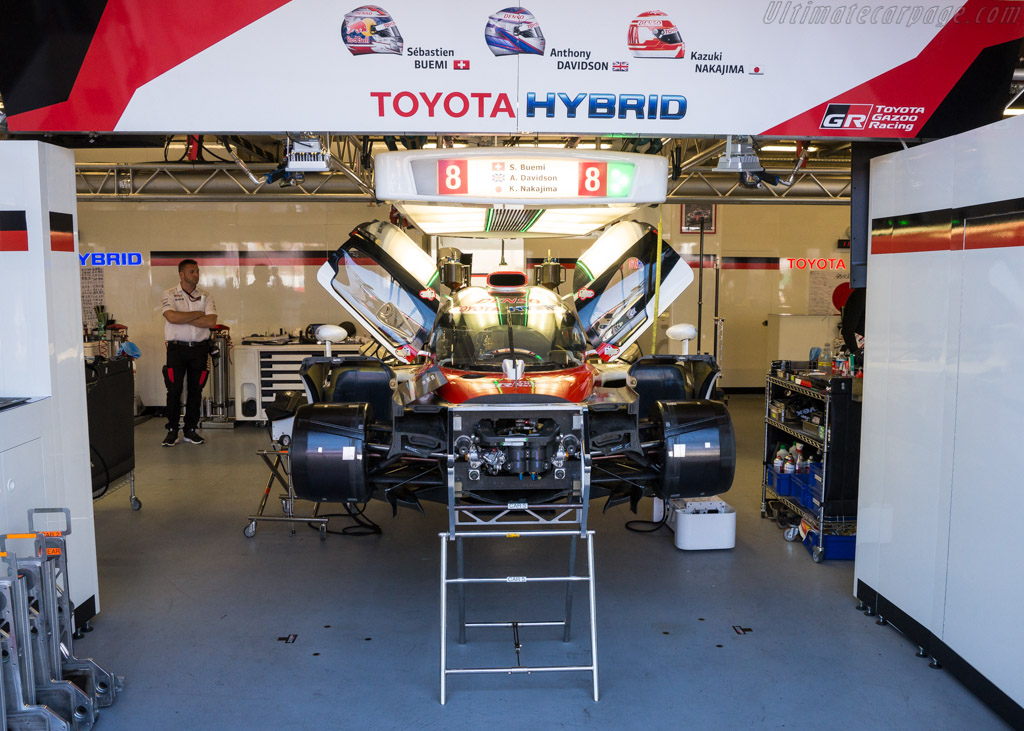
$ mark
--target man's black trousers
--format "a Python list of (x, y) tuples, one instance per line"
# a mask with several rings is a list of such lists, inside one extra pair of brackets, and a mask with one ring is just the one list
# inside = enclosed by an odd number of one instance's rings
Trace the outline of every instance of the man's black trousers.
[(202, 389), (206, 382), (208, 375), (207, 365), (209, 352), (209, 341), (204, 341), (190, 346), (174, 342), (167, 342), (167, 363), (164, 372), (167, 395), (166, 415), (168, 429), (178, 429), (181, 410), (181, 399), (183, 386), (187, 386), (184, 425), (186, 431), (195, 429), (199, 422)]

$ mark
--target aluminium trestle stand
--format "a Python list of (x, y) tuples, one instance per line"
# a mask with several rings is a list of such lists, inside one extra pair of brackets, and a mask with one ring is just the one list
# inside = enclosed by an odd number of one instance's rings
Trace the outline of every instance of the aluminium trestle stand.
[[(594, 531), (586, 529), (589, 490), (585, 486), (582, 495), (572, 496), (565, 502), (534, 505), (524, 502), (497, 505), (465, 504), (458, 501), (452, 491), (449, 496), (449, 530), (439, 534), (441, 546), (440, 621), (440, 703), (446, 704), (448, 676), (458, 674), (515, 674), (549, 672), (588, 672), (592, 674), (594, 700), (599, 701), (595, 590)], [(537, 576), (465, 577), (464, 542), (470, 539), (499, 538), (520, 540), (527, 537), (538, 538), (569, 537), (569, 572), (563, 576)], [(469, 584), (513, 584), (566, 582), (565, 616), (562, 620), (467, 622), (465, 588)], [(589, 665), (556, 665), (524, 666), (520, 664), (520, 627), (563, 627), (563, 642), (570, 641), (573, 588), (578, 581), (588, 584), (591, 656)], [(448, 602), (447, 597), (449, 584), (457, 587), (459, 632), (458, 643), (466, 643), (466, 628), (512, 628), (517, 665), (505, 667), (454, 668), (448, 666), (447, 641)], [(586, 575), (575, 575), (577, 539), (585, 541), (587, 556)], [(457, 577), (448, 577), (448, 542), (455, 542), (457, 557)]]
[[(296, 516), (294, 511), (296, 498), (291, 482), (291, 477), (288, 446), (275, 442), (270, 450), (256, 450), (258, 454), (271, 472), (257, 512), (248, 516), (248, 522), (243, 532), (249, 538), (254, 537), (258, 521), (283, 522), (290, 524), (291, 534), (295, 535), (295, 523), (304, 523), (317, 525), (321, 541), (326, 540), (329, 518), (319, 516), (320, 502), (315, 503), (312, 515), (308, 517)], [(282, 507), (282, 516), (266, 516), (264, 513), (270, 493), (275, 482), (279, 483), (286, 491), (280, 495)]]
[[(65, 508), (30, 509), (28, 516), (30, 533), (0, 535), (0, 645), (4, 661), (0, 669), (0, 727), (14, 731), (89, 731), (96, 722), (100, 707), (110, 707), (123, 687), (123, 679), (104, 670), (91, 659), (75, 657), (73, 653), (73, 612), (70, 600), (65, 537), (71, 532), (70, 512)], [(63, 513), (66, 526), (65, 530), (41, 530), (34, 527), (35, 519), (45, 513)], [(7, 540), (33, 540), (33, 555), (19, 557), (7, 551)]]

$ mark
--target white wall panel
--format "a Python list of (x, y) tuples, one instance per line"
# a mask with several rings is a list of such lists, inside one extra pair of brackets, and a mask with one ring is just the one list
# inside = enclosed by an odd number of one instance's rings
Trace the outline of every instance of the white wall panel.
[(1024, 181), (1021, 174), (1024, 163), (1024, 150), (1021, 143), (1024, 139), (1024, 120), (1012, 118), (975, 130), (969, 134), (956, 137), (956, 167), (958, 184), (953, 193), (955, 206), (967, 206), (992, 201), (1004, 200), (1024, 196)]
[[(951, 412), (946, 412), (955, 384), (949, 379), (948, 364), (957, 344), (949, 341), (950, 317), (959, 313), (958, 303), (949, 296), (959, 291), (959, 272), (951, 268), (950, 250), (901, 253), (878, 253), (896, 237), (873, 238), (868, 270), (866, 360), (856, 578), (866, 582), (928, 628), (938, 633), (942, 620), (950, 476), (950, 463), (941, 456), (951, 454), (952, 432)], [(944, 141), (873, 160), (869, 215), (872, 220), (951, 208), (954, 146)]]
[[(949, 474), (943, 472), (943, 446), (951, 443), (952, 425), (946, 410), (946, 308), (950, 305), (944, 294), (949, 273), (949, 251), (911, 254), (881, 256), (892, 271), (888, 318), (888, 350), (886, 362), (878, 363), (869, 355), (867, 368), (874, 378), (876, 367), (884, 369), (886, 385), (885, 417), (882, 444), (862, 452), (861, 483), (877, 480), (882, 487), (882, 521), (879, 527), (879, 574), (876, 589), (933, 632), (941, 627), (941, 604), (936, 608), (934, 597), (941, 594), (946, 557), (945, 526), (940, 514), (949, 510)], [(933, 299), (905, 283), (917, 279), (938, 283), (944, 295)], [(866, 340), (869, 354), (877, 337), (870, 324)], [(869, 299), (875, 295), (873, 284), (869, 279)], [(875, 424), (864, 427), (864, 432), (875, 431)], [(868, 269), (876, 265), (873, 257)], [(922, 572), (922, 563), (930, 569)]]
[[(1024, 380), (1019, 377), (1024, 355), (1024, 223), (1024, 181), (1018, 172), (1024, 164), (1024, 120), (1016, 119), (876, 160), (872, 166), (871, 217), (894, 217), (897, 235), (888, 236), (880, 229), (873, 238), (868, 273), (867, 344), (856, 577), (917, 621), (1018, 704), (1024, 703), (1024, 677), (1018, 668), (1024, 641), (1020, 612), (1024, 599), (1019, 563), (1024, 547), (1018, 519), (1024, 510), (1024, 492), (1020, 488), (1020, 428), (1024, 405)], [(945, 243), (941, 216), (931, 221), (913, 214), (945, 210), (953, 225)]]
[[(49, 246), (49, 224), (44, 222), (38, 203), (42, 166), (35, 146), (30, 143), (7, 143), (0, 158), (0, 204), (0, 210), (26, 211), (29, 244), (28, 251), (0, 251), (0, 267), (7, 275), (2, 277), (5, 305), (4, 325), (0, 330), (0, 359), (3, 363), (0, 391), (3, 395), (32, 396), (51, 396), (50, 363), (40, 356), (48, 351), (47, 332), (38, 324), (38, 313), (46, 311), (46, 291), (36, 279), (18, 274), (43, 268), (44, 245)], [(26, 191), (34, 191), (35, 207), (28, 204)], [(23, 367), (32, 361), (34, 368)]]
[[(954, 157), (954, 143), (950, 138), (911, 148), (901, 153), (890, 156), (894, 165), (892, 195), (894, 215), (947, 209), (952, 206), (954, 181), (953, 169)], [(872, 190), (876, 184), (872, 177)]]
[[(1024, 629), (1020, 621), (1024, 598), (1024, 581), (1021, 576), (1020, 557), (1024, 555), (1024, 533), (1020, 529), (1020, 516), (1024, 514), (1024, 490), (1020, 490), (1020, 440), (1024, 395), (1020, 376), (1024, 355), (1024, 249), (1017, 247), (968, 251), (964, 262), (963, 321), (979, 325), (961, 330), (949, 550), (948, 583), (946, 592), (947, 614), (942, 639), (1018, 702), (1024, 701), (1024, 676), (1020, 669), (1020, 653), (1024, 645)], [(971, 246), (970, 219), (966, 245)]]
[(70, 228), (75, 229), (76, 202), (73, 155), (69, 150), (30, 141), (0, 141), (0, 208), (25, 211), (28, 233), (28, 251), (0, 251), (0, 284), (11, 305), (0, 333), (0, 358), (5, 360), (0, 395), (41, 396), (38, 400), (0, 412), (0, 449), (5, 476), (3, 511), (0, 515), (0, 529), (23, 532), (28, 529), (27, 509), (38, 507), (66, 507), (83, 527), (68, 538), (68, 554), (80, 570), (70, 572), (71, 599), (80, 606), (93, 596), (99, 609), (94, 536), (90, 527), (93, 519), (80, 308), (80, 268), (73, 233), (69, 250), (64, 250), (65, 237), (52, 233), (53, 213), (71, 217)]

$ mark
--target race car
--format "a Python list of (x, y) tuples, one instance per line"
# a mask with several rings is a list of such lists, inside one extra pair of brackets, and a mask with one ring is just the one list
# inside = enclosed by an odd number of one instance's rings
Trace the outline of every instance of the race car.
[(455, 256), (439, 264), (397, 226), (383, 222), (362, 223), (318, 271), (318, 282), (375, 338), (383, 355), (307, 357), (301, 369), (308, 403), (295, 410), (290, 446), (292, 482), (297, 497), (318, 502), (364, 503), (373, 497), (422, 510), (421, 501), (535, 505), (571, 499), (604, 497), (608, 506), (629, 502), (633, 510), (645, 495), (666, 499), (720, 494), (730, 489), (735, 469), (735, 443), (730, 417), (723, 403), (714, 399), (719, 369), (710, 356), (637, 355), (636, 341), (655, 320), (655, 300), (661, 313), (694, 280), (692, 270), (649, 224), (622, 221), (611, 225), (575, 263), (571, 292), (559, 293), (562, 276), (544, 276), (531, 283), (523, 272), (501, 269), (488, 275), (485, 285), (471, 285), (466, 265)]

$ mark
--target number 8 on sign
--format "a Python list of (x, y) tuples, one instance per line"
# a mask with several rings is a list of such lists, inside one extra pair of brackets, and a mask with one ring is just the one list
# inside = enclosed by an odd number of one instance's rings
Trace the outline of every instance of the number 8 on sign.
[(580, 163), (579, 172), (579, 179), (578, 196), (606, 197), (607, 188), (607, 163), (597, 162)]
[(438, 187), (438, 193), (444, 195), (463, 195), (468, 193), (467, 160), (443, 159), (437, 161)]

